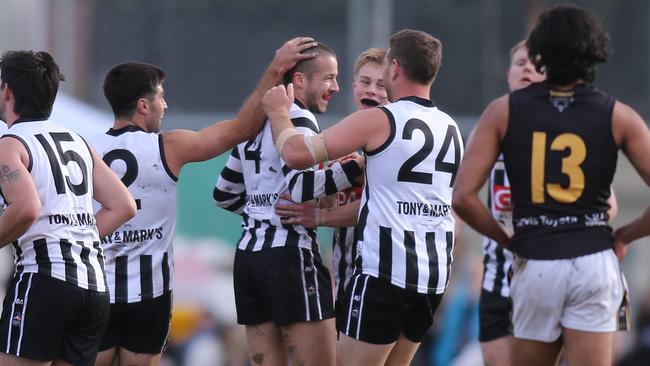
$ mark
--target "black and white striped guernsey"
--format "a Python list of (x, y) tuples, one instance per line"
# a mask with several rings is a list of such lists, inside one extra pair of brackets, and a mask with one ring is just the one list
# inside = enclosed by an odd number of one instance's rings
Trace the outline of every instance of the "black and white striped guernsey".
[(119, 129), (111, 129), (106, 133), (93, 138), (92, 143), (108, 165), (117, 175), (127, 187), (135, 199), (138, 210), (135, 217), (124, 224), (110, 235), (101, 239), (105, 254), (107, 278), (110, 290), (110, 303), (133, 303), (161, 296), (172, 289), (173, 261), (173, 237), (175, 233), (177, 177), (169, 170), (165, 159), (162, 134), (146, 132), (137, 126), (132, 125)]
[[(13, 243), (15, 257), (16, 273), (38, 273), (58, 279), (82, 288), (103, 292), (107, 291), (104, 273), (104, 261), (92, 206), (93, 186), (92, 181), (94, 165), (91, 153), (85, 141), (76, 133), (51, 121), (17, 120), (2, 138), (15, 138), (22, 142), (29, 154), (30, 160), (28, 169), (36, 187), (42, 207), (40, 215), (29, 229)], [(2, 196), (2, 203), (5, 208), (7, 204)]]
[[(342, 298), (345, 290), (354, 272), (354, 260), (356, 257), (356, 226), (335, 228), (333, 236), (332, 257), (332, 270), (335, 282), (335, 295), (337, 299)], [(363, 187), (355, 186), (337, 193), (337, 206), (345, 205), (361, 199), (362, 191)]]
[(383, 107), (391, 126), (391, 134), (387, 141), (375, 151), (366, 151), (366, 186), (363, 192), (358, 228), (356, 271), (385, 280), (397, 286), (422, 293), (443, 293), (448, 284), (454, 239), (454, 219), (451, 214), (452, 189), (463, 152), (462, 140), (457, 126), (453, 119), (433, 105), (432, 101), (416, 97), (406, 97)]
[[(482, 285), (483, 289), (497, 294), (504, 297), (509, 297), (509, 274), (513, 259), (512, 252), (499, 246), (497, 242), (488, 237), (484, 237), (482, 246), (484, 257), (483, 261), (484, 265), (484, 273)], [(494, 218), (504, 226), (508, 232), (512, 233), (513, 229), (512, 222), (512, 209), (510, 185), (503, 160), (503, 155), (499, 154), (497, 161), (491, 170), (488, 185), (488, 206)]]
[[(362, 172), (354, 161), (341, 164), (337, 162), (327, 169), (311, 168), (307, 170), (294, 170), (288, 167), (281, 158), (273, 142), (271, 126), (268, 120), (259, 134), (252, 139), (237, 146), (232, 152), (217, 181), (213, 194), (216, 205), (226, 209), (243, 215), (243, 233), (238, 245), (239, 250), (257, 251), (272, 247), (289, 246), (318, 250), (318, 242), (315, 230), (296, 225), (284, 225), (273, 209), (281, 193), (289, 193), (293, 202), (304, 202), (329, 195), (351, 186), (352, 180)], [(288, 112), (292, 122), (299, 132), (306, 135), (315, 135), (320, 132), (314, 114), (294, 103)]]

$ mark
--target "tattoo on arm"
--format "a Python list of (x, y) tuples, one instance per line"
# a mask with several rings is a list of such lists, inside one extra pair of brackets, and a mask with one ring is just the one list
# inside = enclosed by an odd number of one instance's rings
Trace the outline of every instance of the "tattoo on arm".
[(8, 166), (4, 164), (0, 166), (0, 186), (4, 186), (19, 179), (20, 177), (20, 172), (17, 170), (13, 170)]

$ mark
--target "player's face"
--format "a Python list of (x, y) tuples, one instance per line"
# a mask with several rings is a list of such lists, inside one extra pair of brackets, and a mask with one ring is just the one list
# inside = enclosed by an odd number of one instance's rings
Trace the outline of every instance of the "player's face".
[(512, 56), (511, 63), (508, 73), (507, 79), (510, 91), (518, 90), (526, 87), (532, 83), (540, 82), (545, 79), (545, 75), (538, 73), (531, 62), (528, 57), (528, 49), (525, 47), (519, 47)]
[(306, 75), (306, 80), (305, 84), (304, 97), (302, 101), (307, 109), (314, 113), (325, 113), (330, 99), (333, 94), (339, 91), (339, 87), (337, 82), (338, 70), (338, 64), (336, 58), (328, 54), (324, 54), (315, 59), (314, 72), (310, 75)]
[(384, 105), (387, 101), (387, 94), (383, 80), (383, 66), (373, 62), (368, 62), (360, 68), (356, 77), (353, 82), (353, 94), (356, 110), (361, 110)]
[(162, 118), (163, 118), (165, 110), (167, 109), (167, 105), (164, 96), (164, 90), (161, 83), (156, 87), (156, 91), (153, 97), (147, 98), (149, 105), (149, 113), (147, 116), (147, 124), (148, 132), (157, 132), (160, 130)]

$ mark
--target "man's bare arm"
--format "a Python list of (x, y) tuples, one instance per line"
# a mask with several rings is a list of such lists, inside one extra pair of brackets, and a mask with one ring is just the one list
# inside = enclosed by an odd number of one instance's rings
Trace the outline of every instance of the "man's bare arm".
[(30, 174), (26, 168), (29, 164), (29, 159), (26, 149), (19, 140), (10, 137), (0, 138), (0, 188), (8, 206), (0, 217), (0, 248), (14, 241), (27, 231), (40, 214), (41, 210), (41, 203), (35, 186)]
[(242, 106), (237, 116), (233, 119), (217, 122), (199, 131), (183, 130), (174, 130), (162, 133), (167, 162), (173, 174), (178, 175), (183, 165), (189, 162), (195, 162), (208, 160), (232, 148), (236, 145), (253, 137), (260, 129), (265, 120), (265, 116), (261, 104), (262, 97), (268, 89), (282, 81), (283, 75), (301, 60), (312, 58), (317, 55), (310, 53), (301, 53), (316, 45), (312, 38), (304, 37), (297, 37), (285, 43), (276, 53), (275, 57), (266, 70), (256, 89), (247, 99)]
[(94, 165), (93, 174), (93, 198), (102, 205), (101, 209), (95, 214), (96, 222), (100, 237), (103, 237), (111, 233), (133, 217), (135, 216), (137, 210), (135, 200), (126, 187), (116, 175), (103, 161), (91, 147)]
[(504, 96), (494, 101), (486, 108), (470, 138), (464, 157), (459, 169), (454, 190), (452, 205), (457, 215), (478, 232), (495, 240), (509, 250), (510, 242), (509, 236), (494, 218), (489, 210), (480, 199), (478, 194), (488, 177), (489, 173), (497, 158), (499, 153), (500, 134), (499, 129), (503, 129), (503, 125), (507, 125), (508, 113), (508, 98)]
[(358, 200), (341, 206), (337, 206), (329, 208), (317, 208), (313, 201), (297, 204), (276, 204), (275, 209), (276, 214), (282, 217), (282, 223), (300, 225), (310, 228), (315, 228), (319, 226), (332, 227), (340, 227), (355, 226), (357, 223), (359, 209), (361, 200)]

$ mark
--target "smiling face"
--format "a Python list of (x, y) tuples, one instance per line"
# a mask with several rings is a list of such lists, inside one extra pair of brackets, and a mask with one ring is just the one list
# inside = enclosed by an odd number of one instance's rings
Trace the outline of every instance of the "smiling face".
[(527, 46), (523, 45), (516, 49), (511, 58), (511, 64), (507, 75), (507, 79), (510, 91), (513, 91), (524, 88), (533, 83), (540, 82), (545, 79), (545, 75), (537, 72), (534, 66), (529, 59)]
[(302, 90), (296, 97), (313, 113), (321, 114), (325, 112), (332, 95), (340, 90), (336, 79), (338, 75), (338, 63), (335, 57), (329, 54), (322, 54), (314, 61), (313, 72), (303, 74), (304, 82)]
[(387, 101), (387, 92), (384, 85), (383, 78), (383, 66), (374, 62), (368, 62), (358, 69), (359, 70), (353, 82), (353, 94), (356, 110), (361, 110), (384, 105)]

